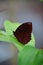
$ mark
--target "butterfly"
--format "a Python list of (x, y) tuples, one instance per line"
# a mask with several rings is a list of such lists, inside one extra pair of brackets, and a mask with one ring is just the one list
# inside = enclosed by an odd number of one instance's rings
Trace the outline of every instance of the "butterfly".
[(24, 44), (27, 44), (31, 39), (32, 27), (32, 22), (27, 22), (22, 24), (16, 29), (15, 33), (13, 30), (13, 33), (17, 39), (19, 41)]

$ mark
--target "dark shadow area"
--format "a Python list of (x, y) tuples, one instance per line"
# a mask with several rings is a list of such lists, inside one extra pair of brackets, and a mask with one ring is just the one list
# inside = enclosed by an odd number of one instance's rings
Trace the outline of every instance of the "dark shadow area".
[(6, 61), (0, 63), (0, 65), (11, 65), (10, 61), (6, 60)]

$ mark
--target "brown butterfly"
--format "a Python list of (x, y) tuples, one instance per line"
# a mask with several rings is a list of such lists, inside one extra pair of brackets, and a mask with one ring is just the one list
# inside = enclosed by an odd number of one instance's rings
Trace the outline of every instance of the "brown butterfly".
[(32, 22), (27, 22), (22, 24), (16, 29), (15, 33), (13, 30), (13, 33), (16, 37), (18, 40), (19, 41), (24, 44), (27, 44), (31, 39), (32, 27)]

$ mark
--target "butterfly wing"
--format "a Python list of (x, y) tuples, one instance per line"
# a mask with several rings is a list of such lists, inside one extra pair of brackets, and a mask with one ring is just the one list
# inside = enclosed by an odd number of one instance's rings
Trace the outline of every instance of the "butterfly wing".
[(31, 39), (32, 27), (32, 23), (30, 22), (26, 22), (28, 23), (24, 23), (17, 28), (15, 32), (13, 31), (14, 34), (19, 41), (24, 44), (28, 43)]

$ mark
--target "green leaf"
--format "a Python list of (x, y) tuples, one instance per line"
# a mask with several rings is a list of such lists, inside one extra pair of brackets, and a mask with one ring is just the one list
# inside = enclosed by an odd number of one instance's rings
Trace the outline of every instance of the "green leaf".
[(5, 29), (8, 34), (9, 35), (13, 35), (13, 31), (15, 31), (16, 30), (19, 25), (20, 27), (20, 23), (15, 22), (15, 23), (10, 22), (9, 20), (5, 20), (4, 25)]
[(6, 35), (6, 32), (1, 30), (0, 31), (0, 36), (1, 34)]
[[(9, 35), (8, 35), (3, 31), (1, 31), (0, 34), (0, 41), (7, 42), (9, 42), (15, 45), (19, 51), (25, 46), (21, 44), (23, 43), (21, 43), (17, 40), (15, 36)], [(4, 33), (3, 34), (3, 32), (4, 32)]]
[(37, 49), (31, 46), (25, 46), (21, 52), (19, 53), (18, 58), (18, 65), (43, 65), (43, 50)]

